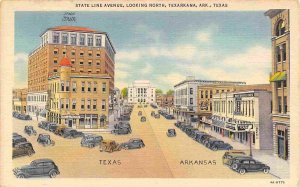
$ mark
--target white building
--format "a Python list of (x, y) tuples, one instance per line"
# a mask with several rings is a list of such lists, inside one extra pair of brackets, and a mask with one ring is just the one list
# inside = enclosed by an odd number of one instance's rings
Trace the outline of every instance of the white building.
[(270, 91), (258, 90), (250, 91), (217, 94), (213, 95), (212, 127), (212, 130), (220, 134), (224, 137), (227, 137), (246, 145), (251, 141), (254, 149), (272, 149), (272, 131), (271, 108), (271, 102), (272, 96)]
[(187, 78), (174, 86), (174, 104), (175, 108), (173, 112), (174, 112), (175, 117), (176, 115), (178, 121), (186, 122), (187, 123), (196, 126), (198, 125), (198, 121), (196, 113), (197, 109), (197, 90), (198, 86), (202, 85), (215, 84), (245, 84), (245, 82), (241, 82), (221, 81), (199, 80), (197, 80), (192, 76), (188, 76)]
[(131, 104), (142, 103), (149, 104), (154, 103), (156, 102), (155, 89), (148, 80), (137, 80), (132, 83), (132, 86), (129, 86), (128, 89), (128, 103)]
[(32, 93), (28, 93), (27, 98), (27, 104), (26, 109), (27, 107), (27, 113), (32, 116), (36, 116), (37, 114), (41, 117), (46, 118), (46, 112), (47, 114), (46, 106), (47, 102), (48, 94), (47, 92), (30, 92)]

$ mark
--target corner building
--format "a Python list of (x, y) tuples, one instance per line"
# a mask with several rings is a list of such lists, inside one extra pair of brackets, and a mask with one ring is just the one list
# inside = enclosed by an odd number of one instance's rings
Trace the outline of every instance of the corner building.
[(273, 147), (275, 155), (286, 160), (290, 159), (290, 91), (290, 37), (289, 10), (279, 9), (272, 9), (264, 13), (271, 19), (272, 49), (272, 70), (270, 78), (272, 89), (272, 110), (273, 132), (273, 140), (274, 144)]
[(47, 120), (53, 122), (67, 126), (71, 128), (82, 130), (95, 130), (108, 127), (108, 113), (109, 85), (110, 77), (104, 74), (84, 75), (77, 73), (72, 73), (72, 66), (67, 57), (64, 57), (60, 63), (59, 74), (48, 77), (48, 87), (49, 93), (47, 109), (48, 109)]
[(114, 78), (115, 60), (114, 60), (116, 52), (107, 33), (84, 27), (66, 26), (58, 26), (56, 27), (50, 28), (41, 34), (41, 44), (29, 54), (28, 73), (28, 97), (27, 108), (29, 114), (35, 114), (36, 112), (45, 113), (47, 112), (45, 107), (47, 103), (48, 97), (47, 89), (48, 87), (48, 78), (56, 75), (60, 73), (59, 63), (66, 55), (72, 65), (71, 69), (71, 73), (76, 73), (82, 76), (87, 75), (91, 76), (96, 75), (105, 75), (110, 77), (108, 85), (109, 93), (112, 93), (114, 86)]

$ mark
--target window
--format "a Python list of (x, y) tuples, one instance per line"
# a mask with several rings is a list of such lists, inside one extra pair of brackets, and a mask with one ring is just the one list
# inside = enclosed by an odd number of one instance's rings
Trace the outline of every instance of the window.
[(91, 66), (92, 64), (91, 60), (90, 62), (89, 60), (88, 65)]
[(287, 87), (287, 81), (285, 79), (283, 82), (283, 87)]
[(236, 111), (238, 114), (241, 110), (241, 101), (236, 101)]
[(68, 34), (66, 33), (62, 33), (62, 43), (64, 44), (68, 44)]
[(283, 98), (283, 113), (286, 114), (287, 112), (287, 98), (285, 95)]
[(100, 62), (97, 62), (96, 65), (99, 66), (100, 66)]
[(60, 108), (63, 109), (64, 107), (64, 100), (62, 99), (60, 99), (60, 104), (61, 104)]
[(56, 73), (57, 71), (57, 69), (54, 69), (53, 72)]
[(85, 82), (82, 82), (82, 92), (85, 92)]
[(97, 100), (95, 98), (93, 101), (93, 110), (96, 110), (97, 108)]
[(106, 101), (104, 100), (102, 100), (102, 108), (101, 106), (102, 110), (104, 110), (106, 109)]
[(208, 91), (206, 89), (205, 94), (205, 98), (208, 98)]
[(84, 110), (85, 108), (85, 100), (83, 98), (81, 101), (81, 109)]
[(61, 81), (61, 91), (64, 91), (64, 81)]
[(81, 58), (84, 54), (84, 52), (81, 51), (80, 54)]
[(88, 52), (89, 57), (92, 57), (92, 52), (90, 52), (92, 51)]
[(97, 82), (94, 82), (94, 87), (93, 88), (94, 92), (97, 92)]
[(278, 112), (281, 113), (282, 112), (282, 108), (281, 101), (282, 103), (281, 98), (281, 97), (278, 97)]
[(101, 46), (101, 36), (96, 36), (96, 46), (99, 47)]
[(280, 36), (284, 34), (285, 32), (285, 24), (283, 20), (280, 20), (277, 25), (276, 30), (276, 36)]
[(284, 44), (286, 43), (282, 44), (282, 61), (286, 61), (286, 44)]
[(102, 83), (102, 92), (106, 92), (106, 83)]
[(91, 92), (91, 82), (88, 82), (88, 92)]
[(190, 88), (190, 93), (192, 96), (193, 92), (193, 88)]
[(54, 59), (53, 63), (56, 64), (58, 63), (57, 59)]
[(76, 92), (76, 85), (77, 87), (76, 82), (72, 82), (72, 91), (75, 92)]
[(281, 57), (280, 46), (276, 46), (276, 56), (277, 62), (281, 62)]
[(70, 84), (70, 82), (68, 81), (66, 81), (66, 91), (71, 91), (69, 90)]
[(80, 61), (80, 65), (83, 65), (83, 61)]
[[(77, 38), (76, 34), (71, 34), (71, 45), (76, 45), (77, 41), (76, 43), (77, 39)], [(72, 53), (72, 55), (73, 55), (73, 54)]]
[(74, 56), (75, 55), (75, 51), (72, 51), (71, 54), (72, 55)]
[(89, 98), (87, 101), (87, 109), (90, 110), (91, 108), (91, 100)]
[(72, 99), (72, 109), (75, 110), (76, 108), (76, 99)]
[(80, 45), (85, 45), (85, 34), (80, 34)]
[(66, 108), (68, 111), (69, 107), (69, 99), (66, 99)]
[(203, 91), (201, 91), (201, 98), (203, 98)]
[(70, 63), (75, 64), (75, 60), (74, 59), (70, 61), (72, 62)]
[(190, 98), (190, 103), (192, 106), (193, 102), (193, 98)]
[(100, 57), (100, 53), (98, 53), (97, 52), (96, 57)]
[(59, 41), (60, 37), (59, 39), (60, 34), (57, 32), (53, 32), (53, 43), (59, 43)]
[(58, 49), (56, 49), (53, 51), (54, 55), (57, 55), (58, 53)]
[(93, 46), (93, 35), (88, 35), (88, 46)]
[(277, 84), (277, 88), (281, 88), (281, 81), (277, 81), (276, 84)]

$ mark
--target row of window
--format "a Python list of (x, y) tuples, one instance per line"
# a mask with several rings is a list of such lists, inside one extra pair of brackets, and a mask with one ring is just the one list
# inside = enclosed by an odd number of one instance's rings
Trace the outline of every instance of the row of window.
[[(77, 33), (70, 33), (72, 34), (66, 33), (61, 33), (61, 36), (60, 34), (59, 32), (53, 32), (53, 43), (60, 44), (58, 43), (66, 44), (77, 45), (78, 41), (78, 38)], [(101, 35), (95, 35), (95, 36), (92, 34), (79, 34), (79, 45), (85, 46), (84, 45), (90, 46), (94, 46), (94, 37), (95, 39), (95, 46), (100, 47), (101, 45)], [(60, 36), (61, 37), (61, 41), (60, 38)]]
[(226, 101), (214, 101), (213, 110), (215, 112), (227, 113), (232, 114), (234, 113), (239, 115), (250, 116), (254, 117), (254, 102), (253, 100), (251, 100), (246, 101), (227, 101), (227, 104)]
[(286, 56), (287, 58), (286, 54), (287, 50), (286, 52), (286, 43), (283, 43), (283, 44), (276, 46), (276, 55), (275, 53), (276, 57), (276, 61), (277, 63), (281, 62), (285, 62), (286, 60)]
[[(59, 53), (59, 49), (55, 48), (53, 51), (54, 56), (55, 55), (58, 55)], [(91, 51), (89, 51), (88, 54), (89, 57), (93, 57), (93, 52)], [(96, 57), (100, 58), (101, 57), (100, 52), (97, 52), (96, 55)], [(79, 53), (82, 58), (84, 55), (85, 55), (83, 51), (79, 51), (81, 52)], [(76, 55), (76, 52), (75, 51), (71, 51), (71, 55), (74, 56)], [(63, 50), (62, 53), (64, 56), (66, 54), (66, 50)]]
[[(67, 91), (77, 92), (77, 83), (76, 81), (72, 81), (70, 84), (70, 81), (66, 81), (62, 80), (60, 82), (60, 86), (59, 88), (58, 83), (51, 84), (50, 86), (50, 90), (56, 92), (58, 92), (58, 88), (59, 90), (60, 91)], [(93, 82), (87, 81), (89, 82), (83, 81), (81, 81), (81, 92), (97, 92), (98, 86), (97, 82)], [(107, 89), (107, 86), (105, 82), (102, 84), (101, 90), (105, 93)], [(72, 86), (69, 85), (72, 84)]]
[(286, 80), (282, 81), (277, 81), (276, 84), (277, 88), (282, 88), (282, 85), (284, 88), (287, 87), (287, 83)]
[[(87, 65), (92, 66), (93, 64), (92, 60), (88, 60)], [(79, 65), (85, 65), (84, 62), (84, 60), (79, 60)], [(56, 59), (54, 59), (53, 62), (53, 64), (58, 64), (58, 60)], [(75, 65), (75, 61), (73, 58), (71, 61), (71, 64)], [(100, 62), (98, 60), (96, 63), (97, 66), (100, 66)]]
[(27, 101), (35, 101), (46, 102), (47, 100), (47, 96), (45, 95), (36, 95), (32, 96), (27, 96)]
[[(287, 104), (287, 97), (285, 96), (283, 96), (283, 100), (282, 101), (282, 97), (280, 96), (278, 96), (278, 104), (277, 108), (278, 106), (278, 111), (279, 113), (283, 113), (286, 114), (287, 112), (288, 107)], [(283, 103), (281, 102), (283, 101)]]
[[(50, 104), (50, 107), (53, 109), (63, 109), (70, 110), (68, 109), (76, 110), (77, 100), (75, 99), (69, 100), (71, 99), (65, 98), (67, 99), (60, 99), (59, 103), (57, 102), (53, 102), (53, 100)], [(81, 99), (80, 108), (82, 110), (97, 110), (97, 99)], [(106, 101), (104, 98), (101, 102), (101, 108), (102, 110), (106, 110)], [(71, 104), (71, 106), (69, 105)], [(70, 102), (71, 100), (71, 103)]]

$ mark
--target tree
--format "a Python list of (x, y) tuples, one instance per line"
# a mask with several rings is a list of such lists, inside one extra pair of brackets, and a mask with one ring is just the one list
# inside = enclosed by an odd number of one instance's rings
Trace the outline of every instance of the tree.
[(163, 94), (163, 91), (160, 89), (156, 89), (155, 92), (157, 94)]
[(125, 98), (128, 96), (128, 88), (123, 88), (121, 92), (122, 97)]
[(169, 96), (174, 95), (174, 90), (170, 90), (172, 89), (168, 90), (166, 94)]

